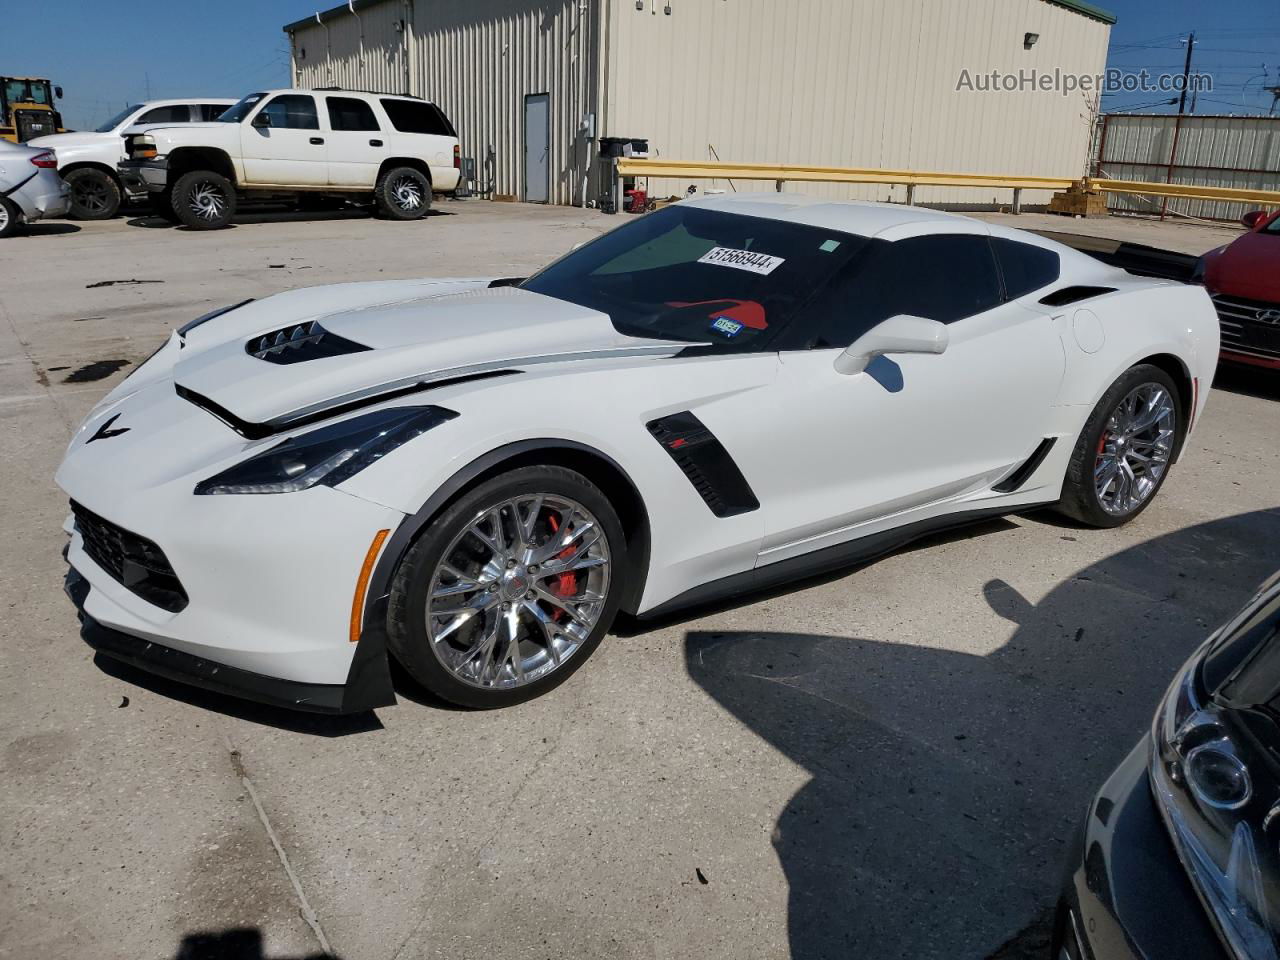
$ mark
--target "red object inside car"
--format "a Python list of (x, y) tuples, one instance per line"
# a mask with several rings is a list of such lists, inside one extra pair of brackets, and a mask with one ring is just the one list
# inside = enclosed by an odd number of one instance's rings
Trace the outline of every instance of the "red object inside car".
[(768, 328), (764, 307), (756, 301), (729, 299), (688, 302), (667, 302), (668, 307), (685, 307), (704, 306), (708, 308), (707, 317), (712, 318), (726, 317), (750, 329), (763, 330)]

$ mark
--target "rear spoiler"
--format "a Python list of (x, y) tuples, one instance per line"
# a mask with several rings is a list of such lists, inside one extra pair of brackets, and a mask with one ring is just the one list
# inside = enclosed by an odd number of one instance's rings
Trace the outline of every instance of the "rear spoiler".
[(1062, 232), (1039, 230), (1029, 230), (1033, 233), (1075, 249), (1111, 266), (1117, 267), (1135, 275), (1177, 281), (1186, 283), (1191, 282), (1198, 257), (1190, 255), (1129, 242)]

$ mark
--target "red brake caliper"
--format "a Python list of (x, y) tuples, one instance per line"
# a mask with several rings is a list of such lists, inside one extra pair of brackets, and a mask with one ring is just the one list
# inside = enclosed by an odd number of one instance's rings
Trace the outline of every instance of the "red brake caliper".
[[(574, 596), (578, 591), (576, 573), (572, 571), (558, 574), (552, 587), (552, 592), (562, 597), (568, 598)], [(548, 515), (548, 522), (553, 533), (558, 533), (559, 523), (557, 516), (553, 513)], [(560, 559), (567, 559), (574, 554), (574, 546), (568, 546), (557, 555)], [(562, 609), (557, 608), (553, 614), (553, 618), (558, 621), (562, 620), (568, 614)]]

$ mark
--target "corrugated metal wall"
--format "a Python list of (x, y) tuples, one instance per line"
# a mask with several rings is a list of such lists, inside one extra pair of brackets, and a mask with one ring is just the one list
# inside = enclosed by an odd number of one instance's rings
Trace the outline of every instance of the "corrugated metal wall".
[[(437, 101), (459, 128), (464, 154), (476, 157), (481, 177), (496, 193), (523, 196), (523, 101), (528, 94), (550, 93), (552, 202), (578, 202), (583, 175), (595, 162), (579, 127), (586, 112), (597, 113), (596, 134), (648, 138), (653, 155), (674, 159), (767, 162), (1076, 177), (1086, 173), (1092, 117), (1090, 105), (1080, 93), (956, 91), (962, 69), (977, 74), (1026, 70), (1098, 73), (1104, 68), (1109, 26), (1044, 0), (638, 0), (563, 0), (368, 0), (355, 3), (360, 19), (343, 10), (323, 15), (324, 24), (304, 23), (293, 31), (295, 82), (303, 86), (338, 84), (402, 93), (407, 47), (409, 92)], [(1008, 203), (1009, 191), (920, 188), (916, 202)], [(836, 197), (903, 200), (902, 187), (807, 184), (798, 189)], [(686, 183), (650, 183), (650, 194), (683, 193)], [(1024, 203), (1047, 202), (1048, 196), (1027, 191)], [(1040, 34), (1032, 50), (1022, 46), (1026, 32)], [(727, 183), (701, 183), (701, 188), (732, 188)], [(768, 184), (742, 185), (740, 189), (768, 189)]]
[[(612, 0), (607, 116), (610, 134), (650, 138), (651, 153), (674, 159), (804, 163), (819, 165), (1081, 177), (1086, 172), (1092, 117), (1089, 104), (1081, 93), (956, 91), (962, 68), (972, 74), (1026, 70), (1100, 73), (1104, 66), (1110, 26), (1042, 0), (790, 0), (642, 0)], [(890, 187), (804, 184), (792, 188), (837, 197), (888, 199)], [(991, 202), (994, 191), (919, 188), (916, 202)], [(687, 183), (655, 182), (656, 193), (682, 192)], [(1025, 203), (1047, 203), (1048, 192), (1026, 192)], [(1027, 31), (1040, 34), (1030, 51), (1023, 44)], [(769, 189), (771, 185), (738, 184), (739, 189)], [(894, 199), (904, 198), (904, 188), (891, 188)], [(999, 191), (999, 202), (1009, 203), (1009, 191)]]
[[(329, 29), (327, 59), (312, 52), (326, 50), (324, 27), (316, 23), (295, 29), (293, 39), (295, 82), (302, 87), (333, 82), (360, 88), (401, 92), (405, 88), (402, 53), (387, 54), (383, 41), (409, 46), (409, 93), (436, 101), (458, 128), (463, 154), (476, 158), (479, 179), (497, 194), (523, 197), (524, 99), (529, 94), (548, 93), (551, 107), (551, 203), (574, 203), (580, 199), (588, 149), (579, 127), (596, 85), (595, 1), (581, 5), (573, 0), (413, 0), (409, 3), (389, 1), (358, 8), (365, 27), (365, 61), (362, 75), (355, 18), (346, 12), (324, 20)], [(406, 20), (404, 35), (395, 31), (395, 22)]]
[[(1159, 115), (1112, 115), (1104, 117), (1098, 136), (1098, 176), (1121, 179), (1280, 190), (1280, 117), (1183, 116)], [(1168, 211), (1200, 218), (1234, 220), (1257, 205), (1193, 200), (1169, 200)], [(1165, 202), (1159, 198), (1111, 195), (1108, 200), (1111, 209), (1145, 213), (1160, 212)]]
[(312, 87), (336, 85), (348, 88), (398, 93), (405, 93), (407, 48), (404, 35), (405, 7), (401, 2), (386, 2), (380, 4), (357, 7), (357, 15), (324, 18), (323, 25), (315, 24), (295, 32), (293, 47), (294, 83), (298, 86)]

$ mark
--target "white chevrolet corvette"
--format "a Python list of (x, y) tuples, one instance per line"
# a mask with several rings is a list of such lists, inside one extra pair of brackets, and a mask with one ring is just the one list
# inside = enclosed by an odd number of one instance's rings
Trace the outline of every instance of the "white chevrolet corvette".
[(526, 278), (397, 281), (314, 287), (238, 304), (189, 322), (94, 409), (74, 437), (55, 479), (71, 498), (68, 588), (92, 648), (155, 673), (269, 703), (332, 713), (393, 704), (389, 656), (438, 696), (475, 708), (509, 705), (550, 690), (585, 662), (620, 610), (645, 618), (862, 561), (937, 528), (1051, 503), (1085, 525), (1116, 526), (1150, 505), (1204, 406), (1219, 347), (1218, 321), (1202, 288), (1138, 278), (1037, 236), (931, 210), (767, 194), (683, 202), (627, 223)]

